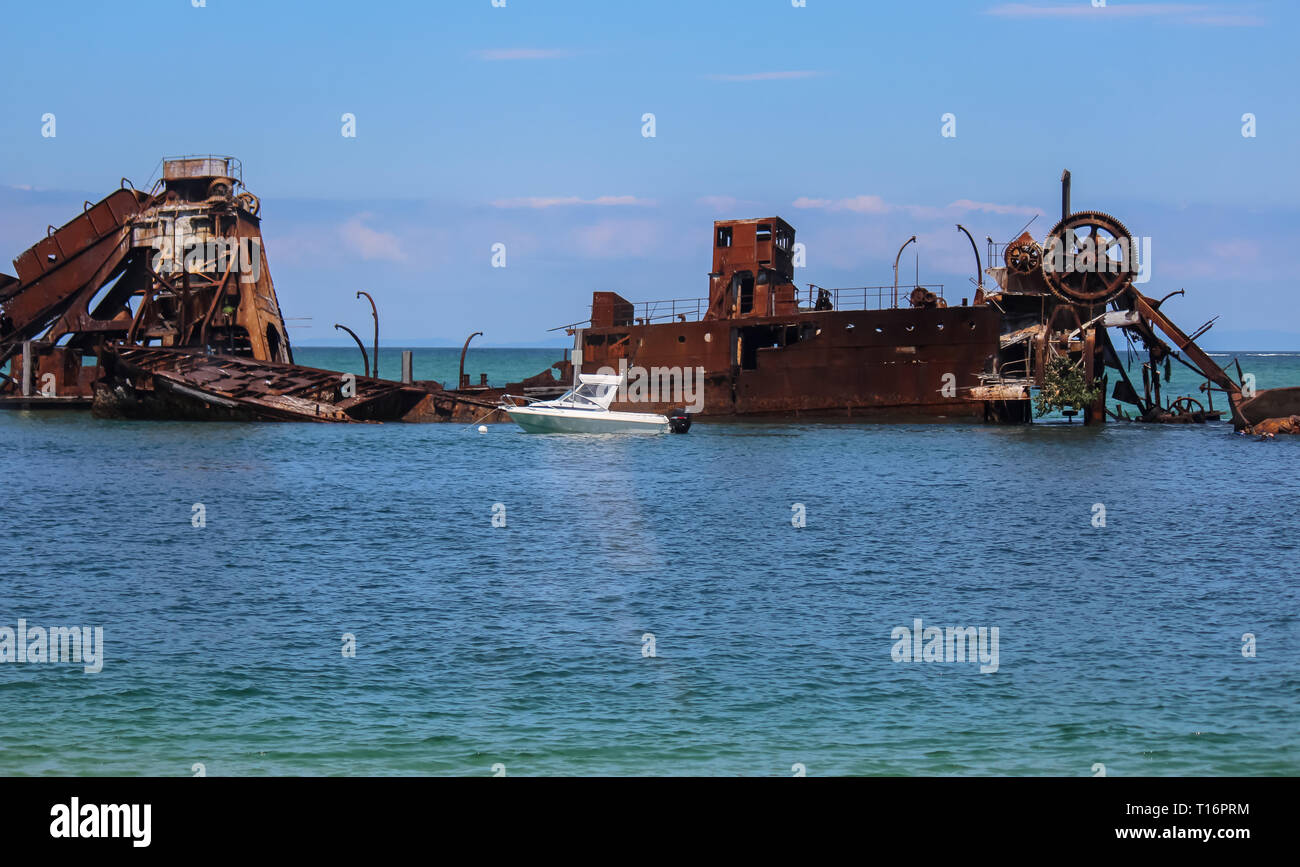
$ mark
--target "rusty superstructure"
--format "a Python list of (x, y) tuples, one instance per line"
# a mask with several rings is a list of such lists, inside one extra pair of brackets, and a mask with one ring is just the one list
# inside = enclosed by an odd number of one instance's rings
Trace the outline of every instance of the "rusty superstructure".
[[(811, 286), (803, 299), (794, 282), (794, 228), (779, 218), (716, 221), (713, 228), (713, 258), (708, 299), (632, 304), (611, 291), (594, 293), (591, 320), (571, 327), (583, 372), (639, 366), (703, 371), (703, 415), (764, 415), (792, 413), (838, 413), (851, 416), (884, 415), (981, 416), (985, 407), (967, 396), (998, 352), (1000, 313), (988, 304), (947, 305), (941, 286), (914, 287), (909, 307), (885, 306), (894, 295), (889, 286), (831, 290)], [(942, 389), (942, 373), (951, 371), (958, 378), (950, 395)], [(662, 412), (681, 400), (666, 394), (651, 410)]]
[[(971, 235), (976, 278), (971, 297), (948, 299), (941, 285), (898, 286), (896, 265), (894, 285), (829, 290), (810, 283), (802, 294), (794, 282), (795, 229), (779, 217), (715, 221), (708, 298), (632, 303), (613, 292), (594, 292), (590, 320), (564, 327), (574, 335), (574, 354), (583, 372), (642, 370), (661, 383), (695, 372), (702, 374), (703, 402), (698, 412), (707, 416), (790, 415), (973, 418), (1018, 424), (1034, 417), (1033, 397), (1059, 369), (1074, 371), (1097, 395), (1085, 405), (1067, 408), (1067, 415), (1083, 414), (1085, 423), (1102, 423), (1108, 418), (1160, 422), (1205, 422), (1228, 414), (1240, 430), (1268, 418), (1300, 411), (1300, 395), (1282, 388), (1252, 396), (1196, 345), (1194, 338), (1181, 331), (1161, 310), (1162, 301), (1145, 296), (1134, 282), (1140, 271), (1137, 241), (1118, 219), (1095, 211), (1071, 212), (1068, 171), (1063, 176), (1063, 216), (1040, 243), (1026, 232), (1006, 244), (989, 243), (989, 256), (1002, 262), (985, 270)], [(1175, 360), (1203, 377), (1202, 397), (1161, 395), (1161, 377)], [(658, 392), (645, 401), (630, 393), (616, 406), (662, 411), (681, 401), (681, 394)], [(1144, 358), (1139, 392), (1118, 352), (1112, 331)], [(1212, 406), (1215, 391), (1225, 395), (1220, 410)]]
[(59, 228), (50, 227), (45, 238), (15, 258), (16, 278), (5, 278), (0, 294), (0, 363), (12, 359), (10, 387), (24, 394), (89, 400), (99, 371), (82, 363), (106, 344), (177, 347), (291, 364), (292, 352), (262, 244), (258, 198), (242, 188), (242, 167), (234, 158), (207, 156), (165, 160), (162, 176), (149, 194), (133, 189), (128, 182)]
[[(983, 416), (985, 405), (969, 397), (997, 356), (1001, 314), (989, 304), (947, 303), (941, 286), (918, 286), (909, 292), (907, 308), (894, 304), (894, 287), (878, 286), (831, 290), (811, 285), (804, 295), (794, 283), (794, 228), (777, 216), (759, 219), (715, 221), (707, 299), (633, 304), (612, 292), (594, 292), (590, 321), (571, 326), (584, 373), (600, 369), (661, 368), (703, 371), (703, 415), (783, 415), (787, 413), (857, 416)], [(682, 398), (667, 394), (650, 408), (663, 412)], [(946, 371), (956, 377), (952, 389), (944, 390)]]
[[(136, 190), (124, 178), (118, 189), (62, 226), (48, 228), (46, 237), (15, 258), (16, 277), (0, 274), (0, 365), (10, 362), (10, 374), (0, 385), (0, 406), (92, 406), (102, 415), (157, 418), (204, 418), (321, 421), (435, 421), (478, 417), (495, 406), (495, 393), (485, 387), (448, 390), (434, 382), (397, 382), (297, 366), (261, 239), (260, 199), (243, 186), (242, 164), (234, 157), (206, 155), (164, 159), (161, 177), (148, 193)], [(547, 372), (511, 388), (543, 394), (558, 388), (558, 382)]]

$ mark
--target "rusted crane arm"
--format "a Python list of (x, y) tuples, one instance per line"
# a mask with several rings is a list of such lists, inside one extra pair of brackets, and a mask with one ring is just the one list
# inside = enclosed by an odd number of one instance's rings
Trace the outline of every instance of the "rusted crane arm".
[(1220, 367), (1193, 341), (1176, 325), (1163, 315), (1155, 305), (1135, 289), (1132, 293), (1138, 312), (1164, 332), (1178, 349), (1186, 354), (1197, 366), (1206, 377), (1227, 392), (1233, 416), (1234, 423), (1245, 424), (1244, 420), (1239, 410), (1239, 406), (1244, 399), (1240, 384), (1230, 378), (1226, 372)]

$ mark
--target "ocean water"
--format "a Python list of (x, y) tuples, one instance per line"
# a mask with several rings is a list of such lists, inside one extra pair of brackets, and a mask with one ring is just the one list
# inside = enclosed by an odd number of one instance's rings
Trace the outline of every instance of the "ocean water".
[[(0, 471), (10, 483), (0, 521), (0, 626), (102, 626), (103, 671), (88, 675), (81, 665), (0, 662), (0, 774), (136, 775), (311, 775), (489, 775), (499, 763), (508, 775), (752, 775), (829, 774), (1046, 775), (1206, 775), (1300, 773), (1300, 633), (1295, 510), (1300, 439), (1237, 437), (1228, 426), (897, 424), (801, 422), (700, 423), (686, 437), (533, 437), (501, 424), (482, 434), (458, 425), (352, 426), (101, 421), (80, 412), (0, 412)], [(967, 661), (895, 661), (896, 629), (923, 626), (998, 628), (997, 670)], [(500, 383), (544, 368), (556, 351), (471, 350), (471, 369)], [(1241, 357), (1261, 388), (1300, 383), (1300, 355)], [(460, 350), (422, 350), (416, 376), (452, 380)], [(324, 365), (332, 350), (298, 350), (299, 362)], [(344, 657), (344, 633), (355, 636), (355, 657)], [(193, 527), (194, 505), (202, 503), (206, 526)]]
[[(517, 382), (547, 370), (556, 362), (566, 357), (563, 348), (485, 349), (471, 345), (465, 359), (465, 370), (474, 385), (479, 385), (481, 373), (487, 373), (489, 384), (497, 387)], [(461, 348), (413, 348), (413, 379), (438, 381), (451, 389), (457, 386)], [(364, 366), (360, 351), (355, 347), (295, 347), (293, 351), (295, 363), (318, 368), (363, 374)], [(380, 346), (379, 372), (384, 378), (400, 379), (402, 347)], [(372, 351), (367, 344), (367, 354)]]

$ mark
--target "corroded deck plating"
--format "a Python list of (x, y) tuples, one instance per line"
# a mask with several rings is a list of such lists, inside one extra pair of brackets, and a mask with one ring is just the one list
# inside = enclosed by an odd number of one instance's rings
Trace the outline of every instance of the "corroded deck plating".
[(383, 380), (288, 364), (231, 356), (205, 356), (179, 349), (105, 347), (102, 358), (106, 376), (96, 384), (95, 414), (111, 417), (339, 422), (434, 421), (463, 417), (466, 411), (492, 411), (496, 405), (488, 399), (461, 395)]

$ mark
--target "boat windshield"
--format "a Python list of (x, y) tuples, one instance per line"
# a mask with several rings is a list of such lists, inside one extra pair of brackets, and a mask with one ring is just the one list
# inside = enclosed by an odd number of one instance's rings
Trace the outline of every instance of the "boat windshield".
[(617, 390), (617, 386), (612, 384), (591, 384), (587, 383), (581, 385), (571, 393), (575, 401), (588, 401), (605, 409), (610, 404)]
[(554, 401), (546, 402), (550, 405), (563, 405), (578, 408), (607, 409), (616, 394), (618, 384), (600, 383), (583, 383)]

